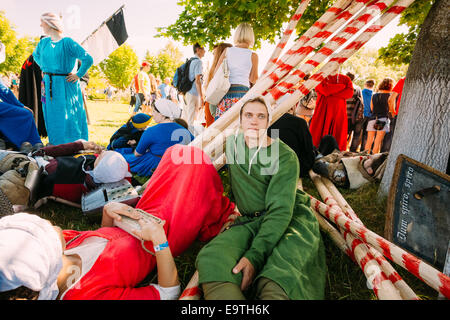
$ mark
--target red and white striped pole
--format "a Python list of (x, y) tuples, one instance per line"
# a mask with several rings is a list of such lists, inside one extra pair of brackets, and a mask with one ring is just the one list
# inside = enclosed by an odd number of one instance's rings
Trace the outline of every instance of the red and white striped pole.
[[(395, 5), (390, 8), (383, 14), (379, 20), (379, 24), (374, 24), (364, 31), (357, 39), (353, 41), (343, 50), (337, 54), (332, 55), (330, 60), (320, 71), (316, 73), (298, 89), (287, 98), (274, 110), (273, 117), (273, 121), (277, 120), (302, 98), (323, 81), (327, 77), (334, 72), (336, 72), (341, 64), (342, 64), (357, 51), (366, 44), (369, 40), (413, 3), (416, 0), (399, 0)], [(271, 96), (276, 100), (280, 99), (283, 94), (281, 91), (277, 94), (272, 92)]]
[(288, 26), (279, 42), (266, 65), (263, 70), (262, 76), (270, 69), (275, 65), (282, 51), (285, 47), (288, 42), (298, 23), (302, 16), (310, 1), (311, 0), (302, 0), (298, 8), (295, 13), (292, 17), (290, 21)]
[[(365, 275), (376, 296), (381, 300), (402, 300), (402, 296), (394, 286), (393, 282), (389, 279), (389, 276), (384, 273), (378, 261), (374, 258), (369, 249), (369, 246), (349, 233), (344, 231), (340, 228), (342, 234), (353, 254), (357, 263)], [(311, 171), (310, 176), (320, 195), (328, 206), (342, 213), (344, 213), (339, 206), (323, 182), (321, 176), (318, 175)]]
[[(297, 90), (289, 96), (273, 110), (273, 118), (272, 123), (276, 121), (303, 97), (318, 85), (328, 76), (336, 71), (342, 63), (343, 63), (357, 51), (383, 28), (405, 10), (415, 0), (400, 0), (384, 13), (379, 20), (379, 24), (372, 25), (353, 41), (341, 52), (332, 56), (329, 62), (316, 73)], [(214, 159), (220, 157), (223, 152), (223, 142), (226, 136), (225, 129), (234, 129), (238, 126), (237, 119), (238, 113), (244, 101), (249, 98), (262, 93), (260, 90), (263, 85), (266, 89), (269, 83), (274, 83), (272, 79), (267, 77), (258, 82), (253, 89), (242, 99), (238, 102), (202, 134), (193, 141), (191, 145), (204, 149), (205, 153), (209, 155)], [(276, 87), (271, 93), (272, 102), (280, 99), (284, 94)], [(260, 89), (254, 89), (259, 85)]]
[[(232, 122), (236, 120), (240, 109), (244, 100), (260, 95), (277, 83), (271, 78), (266, 75), (266, 76), (258, 80), (256, 84), (250, 90), (247, 94), (212, 125), (195, 139), (191, 144), (191, 146), (197, 147), (202, 149), (216, 137), (218, 132), (225, 130)], [(305, 34), (297, 40), (299, 49), (302, 46), (314, 36), (319, 36), (320, 33), (324, 34), (323, 29), (327, 27), (328, 23), (337, 18), (341, 12), (353, 2), (353, 0), (338, 0)], [(279, 68), (281, 67), (275, 64), (274, 68)], [(368, 0), (355, 0), (359, 2)], [(308, 53), (315, 49), (313, 48)], [(269, 75), (271, 72), (269, 69)], [(291, 49), (288, 53), (293, 50)]]
[(302, 79), (306, 76), (306, 74), (312, 71), (343, 45), (345, 43), (353, 37), (365, 27), (370, 21), (376, 17), (396, 0), (381, 0), (383, 1), (378, 1), (374, 4), (364, 8), (359, 14), (358, 17), (353, 19), (345, 28), (345, 29), (335, 36), (311, 58), (303, 64), (289, 76), (282, 81), (270, 92), (274, 97), (285, 94)]
[(340, 212), (335, 209), (330, 207), (311, 196), (311, 206), (322, 215), (335, 223), (361, 240), (373, 246), (378, 251), (383, 253), (384, 256), (402, 267), (448, 298), (450, 298), (450, 278), (441, 272), (397, 246), (371, 231), (362, 225), (357, 223), (346, 217), (344, 213)]

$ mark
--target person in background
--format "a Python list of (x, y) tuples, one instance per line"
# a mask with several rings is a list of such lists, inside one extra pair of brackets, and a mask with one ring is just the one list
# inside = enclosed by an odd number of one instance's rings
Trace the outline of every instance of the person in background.
[(204, 104), (204, 92), (202, 84), (203, 70), (203, 64), (201, 59), (205, 56), (205, 50), (200, 44), (196, 43), (193, 47), (194, 55), (193, 59), (189, 67), (189, 80), (194, 82), (191, 89), (184, 95), (185, 105), (183, 109), (183, 113), (182, 117), (188, 124), (190, 130), (193, 131), (194, 126), (194, 122), (196, 118), (197, 113), (200, 111)]
[(130, 148), (134, 150), (139, 142), (142, 135), (145, 130), (150, 123), (152, 118), (149, 114), (139, 113), (129, 119), (126, 124), (114, 133), (110, 140), (110, 143), (107, 148), (109, 150), (113, 150), (123, 148)]
[[(7, 143), (11, 143), (15, 149), (27, 153), (38, 149), (43, 146), (41, 139), (37, 130), (33, 115), (33, 111), (20, 102), (9, 88), (6, 87), (0, 79), (0, 150), (7, 150)], [(0, 56), (4, 51), (4, 46), (0, 41)], [(0, 64), (2, 59), (0, 57)]]
[(402, 97), (403, 89), (405, 81), (405, 77), (402, 77), (397, 83), (393, 89), (390, 97), (388, 102), (389, 104), (389, 116), (391, 123), (390, 128), (390, 132), (386, 134), (385, 138), (384, 138), (382, 147), (380, 152), (388, 152), (390, 151), (393, 139), (395, 133), (395, 129), (397, 120)]
[(310, 131), (312, 135), (314, 145), (318, 147), (323, 137), (327, 135), (333, 135), (337, 142), (340, 150), (347, 150), (347, 141), (348, 125), (346, 107), (346, 100), (352, 97), (354, 93), (352, 81), (348, 76), (341, 74), (335, 74), (327, 77), (317, 86), (315, 90), (318, 96), (316, 109), (310, 124)]
[[(350, 145), (350, 151), (355, 152), (360, 147), (362, 138), (364, 122), (364, 107), (362, 97), (362, 92), (360, 87), (354, 84), (353, 83), (354, 91), (353, 97), (347, 100), (347, 106), (348, 130), (348, 136), (347, 138)], [(347, 75), (354, 83), (355, 76), (353, 73), (349, 72), (348, 71)]]
[(130, 165), (131, 172), (137, 174), (142, 177), (150, 177), (158, 166), (166, 150), (170, 147), (176, 144), (181, 144), (188, 145), (194, 138), (190, 132), (182, 125), (187, 125), (183, 120), (179, 119), (181, 115), (181, 110), (176, 104), (169, 100), (165, 99), (158, 99), (153, 106), (153, 119), (158, 124), (147, 129), (143, 134), (134, 152), (130, 152), (129, 148), (123, 149), (116, 149), (116, 151), (122, 154)]
[[(393, 79), (389, 78), (385, 78), (380, 84), (378, 88), (378, 92), (372, 96), (371, 108), (372, 116), (367, 126), (368, 136), (365, 150), (374, 154), (380, 153), (382, 143), (386, 133), (390, 133), (389, 105), (388, 101), (393, 87)], [(374, 144), (372, 149), (373, 142)]]
[(178, 97), (176, 89), (171, 85), (171, 78), (167, 77), (164, 79), (164, 83), (159, 86), (158, 89), (160, 91), (161, 97), (162, 98), (170, 100), (175, 103), (178, 104)]
[(218, 61), (214, 72), (215, 74), (226, 57), (230, 74), (229, 79), (231, 86), (228, 92), (223, 98), (217, 107), (215, 116), (215, 120), (217, 120), (249, 91), (251, 86), (255, 84), (258, 78), (258, 55), (249, 49), (254, 46), (255, 40), (253, 29), (248, 23), (242, 23), (237, 28), (234, 35), (234, 47), (230, 47), (225, 49)]
[[(55, 145), (67, 143), (79, 140), (79, 139), (88, 140), (88, 129), (86, 112), (84, 107), (83, 98), (79, 81), (93, 64), (93, 58), (76, 42), (71, 38), (63, 36), (62, 21), (60, 17), (53, 13), (46, 13), (41, 16), (41, 26), (45, 34), (50, 36), (40, 40), (33, 54), (35, 60), (42, 70), (44, 75), (45, 91), (45, 102), (43, 103), (44, 117), (50, 144)], [(71, 73), (76, 64), (77, 60), (81, 60), (81, 66), (76, 74)]]
[(361, 145), (361, 149), (362, 149), (366, 146), (367, 140), (367, 125), (372, 115), (371, 106), (371, 102), (373, 93), (373, 89), (375, 86), (375, 80), (371, 79), (370, 79), (365, 82), (364, 89), (362, 90), (362, 94), (364, 106), (364, 118), (363, 135)]
[(309, 172), (312, 168), (316, 156), (312, 140), (312, 137), (308, 127), (308, 123), (303, 118), (299, 117), (296, 111), (301, 108), (297, 106), (292, 108), (289, 112), (285, 114), (269, 128), (268, 135), (275, 140), (277, 137), (291, 148), (296, 154), (298, 158), (300, 167), (300, 177), (308, 177)]
[[(307, 95), (303, 97), (297, 105), (295, 112), (297, 116), (303, 119), (309, 124), (313, 116), (317, 101), (317, 94), (313, 88)], [(306, 81), (308, 81), (311, 75), (309, 73), (292, 89), (297, 89)]]
[(151, 67), (149, 62), (144, 61), (141, 66), (140, 71), (137, 76), (137, 81), (138, 93), (136, 97), (136, 105), (133, 114), (133, 116), (139, 111), (142, 106), (142, 112), (146, 113), (145, 112), (145, 104), (148, 104), (151, 99), (151, 94), (150, 96), (151, 90), (150, 78), (148, 74)]
[[(226, 47), (227, 48), (232, 47), (232, 44), (226, 43), (221, 43), (215, 47), (213, 51), (213, 61), (205, 84), (205, 88), (207, 88), (214, 75), (219, 59)], [(210, 105), (210, 103), (206, 102), (205, 103), (205, 113), (206, 127), (208, 127), (214, 123), (217, 106), (218, 105)]]

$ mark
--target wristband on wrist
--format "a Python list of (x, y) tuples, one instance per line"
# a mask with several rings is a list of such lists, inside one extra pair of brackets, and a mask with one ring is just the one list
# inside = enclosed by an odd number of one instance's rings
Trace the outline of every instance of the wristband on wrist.
[(168, 241), (165, 242), (165, 243), (155, 246), (154, 245), (154, 249), (155, 253), (163, 250), (169, 247)]

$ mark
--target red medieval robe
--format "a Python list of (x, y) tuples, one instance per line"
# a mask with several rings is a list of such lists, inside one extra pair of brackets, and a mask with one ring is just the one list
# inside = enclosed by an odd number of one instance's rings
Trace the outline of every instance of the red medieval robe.
[[(208, 241), (217, 235), (235, 209), (235, 204), (223, 195), (223, 188), (221, 178), (207, 156), (199, 149), (187, 146), (175, 145), (167, 150), (137, 206), (139, 208), (161, 218), (166, 221), (164, 227), (173, 256), (177, 257), (189, 248), (195, 240)], [(81, 278), (76, 286), (67, 291), (63, 300), (156, 300), (161, 299), (158, 292), (153, 286), (137, 287), (156, 266), (156, 258), (142, 249), (141, 242), (121, 229), (116, 228), (102, 228), (96, 231), (87, 231), (81, 232), (69, 230), (64, 231), (65, 241), (72, 241), (67, 246), (67, 250), (78, 246), (86, 239), (93, 236), (104, 238), (108, 240), (108, 244), (88, 273)], [(145, 246), (149, 251), (154, 251), (152, 242), (145, 242)]]
[(327, 135), (333, 136), (336, 140), (341, 151), (345, 151), (347, 147), (347, 133), (348, 128), (347, 117), (347, 107), (346, 100), (352, 98), (354, 91), (352, 82), (349, 77), (341, 74), (327, 77), (322, 83), (315, 88), (318, 97), (315, 112), (310, 124), (310, 129), (312, 136), (314, 145), (318, 148), (322, 138)]

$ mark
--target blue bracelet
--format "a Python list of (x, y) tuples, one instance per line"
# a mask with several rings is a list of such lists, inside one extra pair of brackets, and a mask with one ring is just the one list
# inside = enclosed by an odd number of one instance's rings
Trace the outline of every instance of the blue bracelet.
[(166, 242), (157, 246), (154, 246), (155, 253), (163, 250), (169, 247), (169, 244), (167, 240)]

